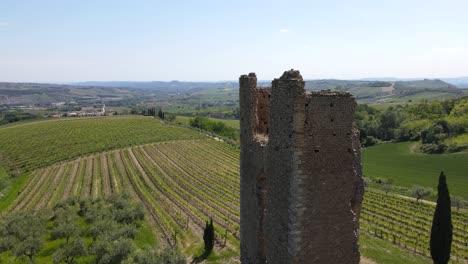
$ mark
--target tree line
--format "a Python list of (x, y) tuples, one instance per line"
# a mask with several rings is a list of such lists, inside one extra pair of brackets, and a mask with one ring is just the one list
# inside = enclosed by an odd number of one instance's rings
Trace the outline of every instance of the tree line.
[(420, 141), (422, 144), (420, 150), (427, 153), (434, 153), (455, 152), (468, 149), (468, 145), (450, 142), (447, 140), (449, 139), (468, 132), (468, 97), (464, 97), (459, 99), (449, 99), (442, 101), (431, 101), (423, 100), (418, 103), (391, 106), (384, 110), (379, 110), (371, 106), (364, 104), (358, 106), (355, 116), (355, 122), (360, 131), (361, 142), (363, 146), (370, 146), (376, 144), (380, 141)]
[(0, 125), (12, 123), (21, 121), (25, 120), (38, 119), (44, 118), (44, 116), (40, 114), (35, 114), (23, 111), (24, 110), (15, 110), (13, 111), (7, 111), (1, 112), (0, 110)]
[(231, 127), (227, 126), (224, 122), (220, 121), (216, 121), (209, 118), (207, 117), (197, 116), (189, 119), (189, 123), (192, 127), (208, 131), (216, 134), (230, 139), (237, 140), (239, 139), (239, 131)]
[[(175, 121), (176, 116), (165, 112), (163, 112), (161, 106), (156, 112), (156, 108), (154, 107), (150, 108), (148, 108), (141, 111), (141, 114), (145, 116), (149, 116), (158, 117), (159, 119), (164, 120), (171, 122)], [(136, 112), (132, 112), (132, 114), (136, 114)]]

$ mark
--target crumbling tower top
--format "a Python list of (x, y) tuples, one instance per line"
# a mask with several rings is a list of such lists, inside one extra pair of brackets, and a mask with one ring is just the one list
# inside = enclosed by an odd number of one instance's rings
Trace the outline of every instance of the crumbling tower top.
[(300, 80), (302, 81), (303, 79), (299, 71), (297, 70), (292, 69), (288, 71), (285, 71), (281, 77), (280, 76), (280, 80)]

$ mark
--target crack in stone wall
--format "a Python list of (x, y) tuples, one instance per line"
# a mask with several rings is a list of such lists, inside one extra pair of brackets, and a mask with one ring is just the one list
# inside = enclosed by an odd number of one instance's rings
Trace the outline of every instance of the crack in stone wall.
[(353, 128), (353, 116), (356, 105), (354, 97), (348, 93), (343, 92), (325, 91), (306, 93), (304, 88), (305, 84), (299, 71), (290, 70), (284, 73), (280, 78), (273, 81), (271, 89), (258, 87), (256, 75), (252, 73), (240, 76), (241, 147), (241, 263), (359, 263), (358, 236), (358, 221), (362, 200), (363, 190), (358, 131)]

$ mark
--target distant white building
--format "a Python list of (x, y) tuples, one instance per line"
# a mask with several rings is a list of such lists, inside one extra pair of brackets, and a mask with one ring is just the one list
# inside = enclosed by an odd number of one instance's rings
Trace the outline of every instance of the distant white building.
[(72, 112), (68, 112), (66, 115), (69, 117), (78, 117), (97, 116), (102, 116), (106, 115), (105, 103), (100, 110), (101, 111), (89, 110), (80, 111)]
[(65, 102), (59, 102), (55, 103), (50, 104), (55, 107), (62, 106), (66, 105), (65, 104)]

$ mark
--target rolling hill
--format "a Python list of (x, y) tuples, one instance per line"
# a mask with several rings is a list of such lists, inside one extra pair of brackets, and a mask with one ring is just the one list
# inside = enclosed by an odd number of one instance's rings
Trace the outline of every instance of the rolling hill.
[[(31, 105), (48, 105), (59, 102), (74, 102), (79, 106), (91, 106), (96, 103), (117, 104), (121, 106), (144, 104), (157, 104), (166, 108), (169, 112), (187, 114), (192, 114), (198, 110), (219, 113), (227, 109), (231, 111), (238, 106), (238, 82), (184, 82), (174, 81), (172, 82), (87, 82), (70, 85), (21, 83), (0, 83), (0, 106)], [(459, 89), (455, 86), (440, 80), (382, 81), (350, 80), (340, 80), (329, 79), (325, 80), (306, 80), (306, 90), (319, 90), (326, 89), (348, 91), (355, 95), (359, 103), (397, 103), (419, 101), (423, 99), (434, 100), (441, 100), (449, 98), (458, 98), (468, 94), (468, 89)], [(259, 85), (270, 86), (270, 82), (260, 81)]]
[(73, 83), (73, 85), (86, 86), (110, 87), (114, 87), (131, 88), (138, 89), (161, 92), (170, 93), (174, 93), (200, 90), (222, 88), (237, 88), (238, 86), (237, 81), (215, 82), (195, 82), (173, 81), (168, 82), (160, 81), (141, 82), (135, 81), (116, 81), (102, 82), (90, 81), (88, 82)]
[(144, 95), (143, 91), (129, 88), (109, 87), (85, 86), (31, 83), (16, 83), (0, 82), (0, 105), (45, 105), (54, 103), (74, 101), (77, 103), (86, 103), (90, 104), (103, 101), (111, 102), (140, 97)]
[(417, 143), (411, 142), (402, 142), (400, 143), (391, 143), (381, 144), (364, 149), (362, 153), (363, 169), (364, 175), (370, 177), (392, 179), (394, 185), (403, 186), (410, 188), (414, 185), (420, 185), (436, 189), (437, 179), (439, 175), (440, 171), (444, 171), (447, 177), (451, 195), (460, 196), (468, 199), (468, 153), (461, 153), (443, 154), (437, 155), (414, 152), (414, 148)]
[(318, 80), (306, 82), (306, 88), (313, 90), (317, 90), (326, 89), (348, 91), (353, 94), (360, 103), (398, 103), (412, 101), (418, 101), (422, 99), (435, 100), (440, 100), (450, 98), (456, 98), (461, 97), (466, 94), (463, 90), (459, 89), (455, 86), (447, 83), (438, 79), (434, 80), (424, 79), (425, 80), (401, 81), (354, 81), (332, 80)]
[(92, 153), (147, 143), (180, 139), (200, 138), (202, 136), (193, 130), (166, 125), (159, 120), (151, 117), (131, 116), (113, 116), (111, 117), (89, 118), (73, 118), (22, 123), (12, 126), (0, 127), (0, 138), (5, 139), (0, 141), (0, 163), (11, 172), (23, 173), (61, 161)]

